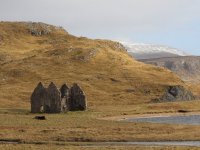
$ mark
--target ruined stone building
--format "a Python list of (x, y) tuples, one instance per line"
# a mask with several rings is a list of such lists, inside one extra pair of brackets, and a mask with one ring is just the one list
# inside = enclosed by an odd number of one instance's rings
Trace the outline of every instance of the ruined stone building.
[(65, 84), (62, 85), (60, 89), (57, 88), (53, 82), (51, 82), (49, 86), (46, 89), (41, 82), (37, 85), (31, 96), (31, 112), (34, 113), (42, 113), (40, 112), (47, 113), (57, 113), (71, 111), (82, 111), (86, 110), (86, 99), (85, 95), (83, 91), (78, 85), (79, 84), (74, 83), (72, 87), (69, 87)]

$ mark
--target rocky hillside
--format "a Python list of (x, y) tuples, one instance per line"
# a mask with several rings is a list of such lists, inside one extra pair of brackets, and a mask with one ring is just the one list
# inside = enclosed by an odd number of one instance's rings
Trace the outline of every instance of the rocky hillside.
[(83, 37), (76, 37), (67, 33), (64, 29), (41, 23), (13, 22), (0, 22), (0, 61), (1, 65), (0, 70), (0, 107), (13, 107), (18, 108), (23, 107), (30, 108), (30, 96), (34, 88), (38, 84), (39, 80), (47, 85), (52, 81), (59, 86), (65, 82), (72, 84), (73, 82), (77, 82), (85, 92), (88, 100), (88, 107), (91, 109), (105, 107), (105, 106), (109, 108), (110, 105), (131, 105), (141, 103), (148, 102), (162, 95), (169, 85), (181, 85), (185, 86), (183, 82), (174, 74), (172, 72), (165, 69), (156, 67), (139, 62), (135, 60), (127, 54), (126, 49), (119, 43), (106, 40), (93, 40)]
[(196, 56), (184, 56), (186, 57), (181, 57), (163, 58), (154, 59), (140, 60), (143, 62), (148, 64), (152, 64), (157, 66), (164, 67), (172, 71), (181, 77), (182, 80), (192, 82), (200, 82), (200, 57)]

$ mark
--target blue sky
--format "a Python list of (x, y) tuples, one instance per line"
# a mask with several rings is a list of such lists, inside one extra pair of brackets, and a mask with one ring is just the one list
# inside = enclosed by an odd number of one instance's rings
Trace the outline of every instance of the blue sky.
[(129, 42), (161, 44), (166, 45), (183, 50), (191, 54), (200, 55), (200, 0), (0, 0), (0, 21), (37, 21), (62, 26), (70, 33), (79, 36), (84, 36), (92, 38), (97, 38), (119, 40)]

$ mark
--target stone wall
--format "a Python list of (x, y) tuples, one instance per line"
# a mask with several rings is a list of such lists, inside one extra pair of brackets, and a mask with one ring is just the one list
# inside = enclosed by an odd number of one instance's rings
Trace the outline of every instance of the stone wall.
[(38, 84), (31, 96), (31, 112), (33, 113), (42, 112), (44, 111), (44, 107), (43, 107), (45, 102), (47, 98), (47, 93), (45, 88), (41, 82), (39, 83)]
[(69, 110), (71, 111), (84, 110), (86, 109), (85, 95), (83, 91), (78, 85), (79, 84), (74, 83), (71, 89), (70, 90), (70, 96), (71, 94), (70, 99), (70, 103), (69, 101), (70, 105), (68, 106), (70, 106)]
[(83, 91), (78, 84), (74, 83), (72, 87), (70, 88), (65, 84), (62, 85), (60, 89), (59, 90), (53, 82), (49, 83), (51, 84), (47, 87), (49, 88), (45, 88), (41, 82), (40, 82), (35, 89), (31, 96), (31, 112), (34, 113), (57, 113), (71, 111), (82, 111), (86, 110), (87, 105), (86, 104), (86, 97)]
[(62, 112), (66, 112), (69, 111), (69, 106), (70, 92), (70, 88), (65, 84), (63, 84), (60, 89), (61, 95), (61, 104), (62, 102), (61, 107), (62, 105), (61, 110)]
[(48, 106), (49, 110), (45, 112), (50, 113), (60, 113), (61, 111), (61, 94), (60, 92), (53, 82), (51, 82), (47, 89), (48, 95), (47, 100), (46, 100), (48, 103), (49, 104), (45, 106)]

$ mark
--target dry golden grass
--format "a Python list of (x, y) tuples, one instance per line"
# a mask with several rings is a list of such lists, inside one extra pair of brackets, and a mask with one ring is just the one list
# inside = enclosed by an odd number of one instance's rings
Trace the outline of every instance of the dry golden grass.
[[(155, 104), (151, 103), (151, 99), (158, 97), (162, 94), (166, 86), (171, 85), (181, 85), (186, 86), (178, 77), (171, 72), (164, 69), (141, 63), (136, 61), (128, 55), (122, 46), (118, 43), (105, 40), (90, 40), (92, 39), (74, 37), (61, 29), (55, 30), (50, 34), (37, 37), (30, 34), (26, 23), (18, 23), (0, 22), (0, 61), (1, 65), (0, 70), (0, 132), (1, 139), (18, 139), (25, 142), (42, 141), (56, 142), (63, 141), (126, 141), (148, 141), (171, 140), (200, 140), (200, 133), (199, 126), (173, 125), (168, 125), (144, 123), (134, 123), (120, 122), (100, 120), (99, 118), (111, 116), (123, 115), (157, 113), (176, 112), (180, 109), (184, 109), (192, 111), (199, 111), (200, 105), (198, 101), (188, 102)], [(30, 96), (33, 90), (39, 81), (44, 82), (46, 86), (52, 81), (59, 85), (65, 82), (69, 83), (78, 82), (84, 90), (87, 96), (88, 102), (88, 110), (85, 112), (70, 112), (66, 114), (58, 114), (46, 115), (47, 120), (43, 121), (33, 120), (34, 114), (30, 114)], [(37, 148), (37, 145), (18, 145), (16, 149), (24, 149), (34, 147), (31, 149)], [(0, 148), (13, 149), (13, 145), (0, 145)], [(43, 145), (42, 149), (48, 149), (48, 145)], [(110, 149), (124, 149), (126, 148), (112, 147)], [(81, 147), (73, 147), (70, 149), (80, 149)], [(56, 148), (60, 146), (52, 146), (52, 149)], [(108, 146), (101, 149), (109, 149)]]
[[(147, 102), (150, 102), (152, 98), (160, 96), (167, 85), (184, 84), (176, 75), (166, 70), (141, 63), (134, 60), (130, 57), (119, 43), (105, 40), (93, 40), (85, 38), (77, 38), (60, 29), (54, 31), (50, 34), (37, 37), (30, 34), (26, 23), (12, 23), (4, 22), (0, 24), (0, 30), (2, 39), (0, 46), (0, 52), (12, 60), (2, 60), (0, 71), (0, 92), (0, 101), (1, 99), (0, 107), (19, 107), (28, 108), (30, 107), (29, 98), (33, 90), (39, 81), (41, 81), (47, 84), (51, 81), (55, 82), (59, 86), (66, 81), (70, 84), (77, 81), (82, 87), (87, 95), (89, 106), (92, 109), (100, 106), (119, 105), (119, 106), (128, 104), (129, 105)], [(128, 92), (130, 88), (133, 92)]]
[(36, 114), (30, 114), (29, 110), (21, 109), (0, 109), (0, 120), (4, 120), (0, 124), (0, 131), (1, 139), (16, 139), (26, 142), (38, 142), (42, 141), (51, 142), (68, 142), (72, 141), (81, 142), (91, 142), (114, 141), (160, 141), (181, 140), (179, 141), (188, 140), (200, 140), (200, 127), (191, 125), (172, 125), (164, 124), (142, 123), (135, 123), (121, 122), (109, 120), (102, 120), (99, 118), (117, 115), (124, 115), (125, 118), (128, 115), (135, 114), (139, 114), (174, 113), (181, 109), (195, 112), (199, 112), (200, 105), (197, 100), (192, 102), (184, 102), (164, 104), (148, 104), (140, 105), (135, 108), (128, 106), (118, 108), (119, 111), (111, 108), (104, 112), (96, 110), (89, 110), (85, 112), (71, 112), (64, 114), (44, 114), (48, 119), (44, 121), (40, 121), (33, 119)]
[(200, 94), (200, 85), (197, 83), (188, 83), (189, 88), (192, 90), (194, 94), (199, 96)]

